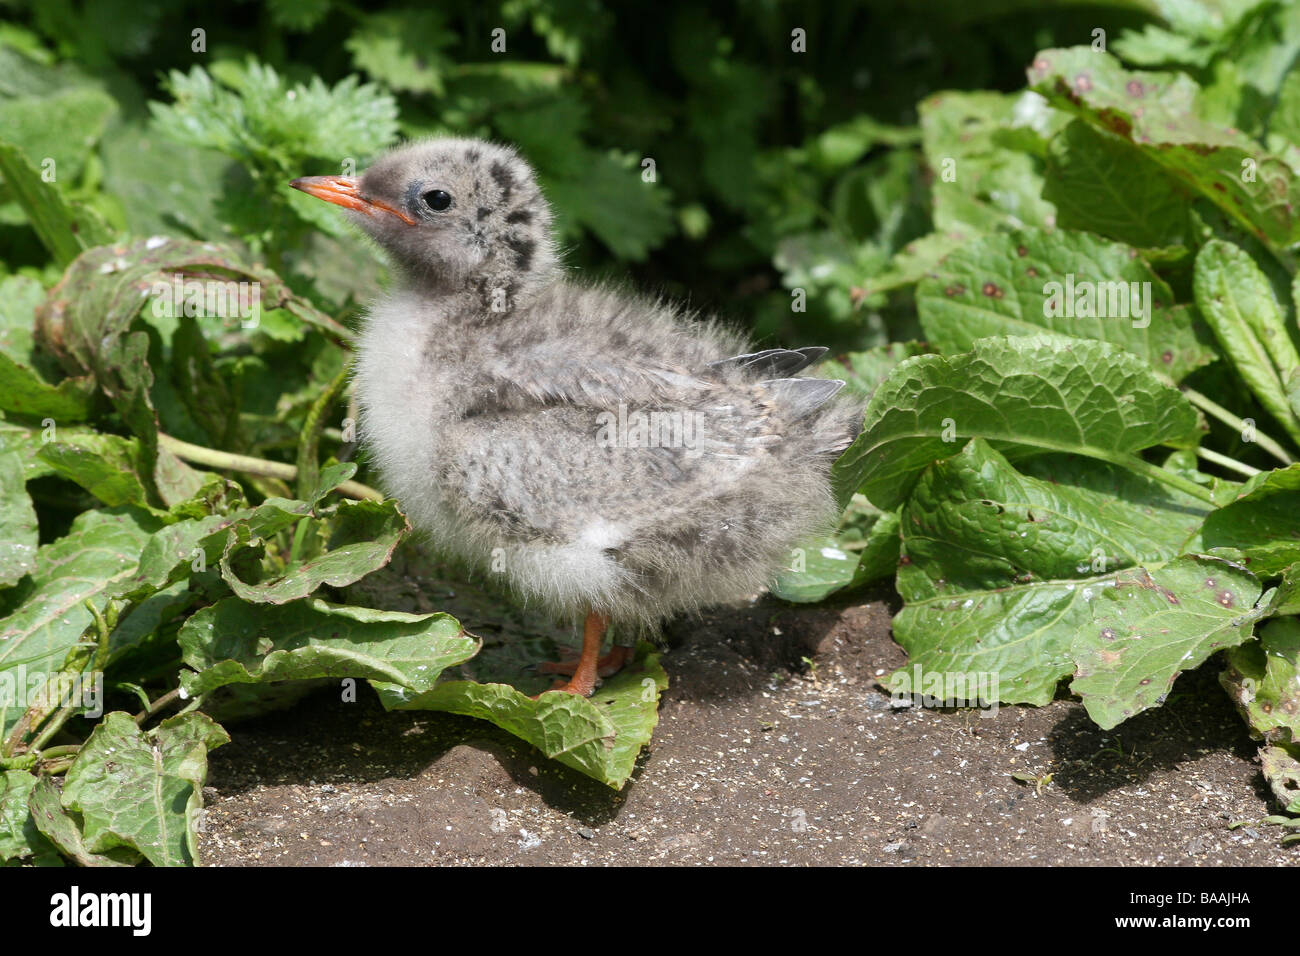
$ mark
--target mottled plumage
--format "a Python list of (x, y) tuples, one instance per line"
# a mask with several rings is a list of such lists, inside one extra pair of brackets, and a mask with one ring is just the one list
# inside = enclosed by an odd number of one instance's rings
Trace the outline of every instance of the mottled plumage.
[(687, 315), (670, 304), (607, 286), (575, 282), (562, 272), (555, 248), (551, 213), (529, 167), (512, 149), (476, 140), (438, 139), (411, 144), (384, 156), (350, 188), (357, 196), (349, 215), (389, 253), (399, 269), (397, 289), (372, 304), (361, 335), (355, 375), (362, 438), (390, 491), (438, 547), (500, 577), (525, 597), (563, 615), (603, 614), (625, 633), (652, 628), (666, 615), (751, 594), (769, 581), (802, 538), (835, 520), (828, 476), (832, 461), (854, 436), (861, 409), (834, 396), (842, 383), (794, 377), (825, 349), (754, 351), (734, 332)]

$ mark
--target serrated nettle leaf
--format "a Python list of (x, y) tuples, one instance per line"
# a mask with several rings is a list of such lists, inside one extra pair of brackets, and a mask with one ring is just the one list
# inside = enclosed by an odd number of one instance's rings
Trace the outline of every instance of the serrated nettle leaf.
[(256, 165), (286, 171), (302, 158), (314, 157), (371, 156), (397, 139), (397, 106), (394, 98), (374, 84), (362, 84), (356, 76), (349, 76), (330, 88), (319, 77), (292, 86), (271, 67), (250, 58), (243, 64), (226, 61), (224, 69), (195, 67), (187, 74), (172, 70), (165, 83), (175, 100), (174, 104), (150, 103), (155, 129), (178, 142), (211, 148)]
[(1197, 113), (1198, 86), (1184, 74), (1125, 71), (1111, 54), (1094, 52), (1089, 46), (1044, 50), (1037, 54), (1028, 72), (1031, 87), (1059, 107), (1128, 141), (1190, 188), (1203, 195), (1274, 248), (1286, 247), (1300, 239), (1300, 182), (1288, 164), (1236, 130), (1204, 121)]
[(328, 537), (327, 550), (304, 560), (290, 560), (278, 575), (257, 583), (246, 582), (239, 577), (232, 561), (234, 553), (250, 544), (261, 545), (261, 540), (242, 539), (232, 527), (220, 564), (222, 577), (238, 597), (254, 603), (283, 604), (310, 595), (324, 583), (338, 588), (352, 584), (388, 563), (398, 543), (410, 530), (409, 524), (392, 499), (381, 501), (343, 501), (327, 520), (307, 519), (306, 536)]
[(1251, 570), (1262, 577), (1270, 577), (1300, 560), (1300, 463), (1254, 475), (1241, 486), (1234, 501), (1221, 507), (1206, 518), (1204, 536), (1206, 546), (1236, 548), (1245, 555)]
[(447, 711), (485, 719), (536, 746), (543, 754), (619, 790), (632, 773), (639, 750), (648, 743), (658, 719), (658, 695), (669, 685), (651, 645), (641, 644), (634, 663), (602, 683), (590, 699), (563, 692), (542, 693), (534, 700), (507, 684), (450, 680), (415, 695), (399, 687), (372, 680), (385, 708)]
[(61, 805), (82, 817), (85, 849), (95, 854), (127, 847), (140, 853), (155, 866), (195, 865), (199, 862), (196, 833), (203, 804), (201, 791), (207, 775), (207, 752), (230, 741), (226, 731), (202, 713), (189, 713), (166, 719), (155, 730), (144, 732), (126, 713), (116, 712), (106, 715), (77, 754), (66, 775)]
[(416, 693), (429, 689), (444, 669), (469, 659), (477, 652), (480, 642), (465, 633), (457, 621), (446, 614), (417, 615), (332, 604), (315, 598), (282, 605), (250, 605), (234, 597), (198, 611), (183, 625), (179, 637), (184, 663), (193, 670), (181, 673), (181, 685), (190, 697), (226, 684), (329, 677), (368, 678), (393, 684)]
[(1045, 176), (1043, 198), (1056, 206), (1056, 225), (1063, 229), (1086, 230), (1141, 248), (1185, 245), (1188, 232), (1188, 196), (1168, 172), (1127, 141), (1076, 118), (1050, 141)]
[(1259, 641), (1234, 648), (1225, 655), (1227, 665), (1218, 678), (1255, 735), (1274, 742), (1300, 741), (1300, 618), (1286, 617), (1268, 621), (1259, 629)]
[(928, 98), (919, 105), (924, 154), (932, 173), (933, 221), (938, 232), (972, 234), (1004, 228), (1050, 227), (1056, 214), (1052, 205), (1042, 199), (1041, 161), (1020, 151), (1006, 148), (997, 137), (1007, 127), (1057, 122), (1047, 111), (1036, 112), (1030, 94), (944, 92)]
[(928, 467), (901, 513), (902, 547), (897, 584), (906, 605), (894, 621), (894, 637), (910, 654), (909, 666), (931, 671), (995, 675), (1001, 701), (1041, 704), (1051, 700), (1058, 681), (1075, 670), (1070, 650), (1078, 632), (1091, 621), (1102, 594), (1145, 566), (1158, 567), (1176, 556), (1192, 541), (1208, 506), (1170, 492), (1153, 481), (1125, 476), (1121, 469), (1091, 461), (1071, 467), (1061, 455), (1037, 462), (1044, 478), (1022, 476), (990, 444), (976, 439), (955, 456)]
[(1230, 243), (1211, 238), (1202, 248), (1196, 257), (1194, 283), (1197, 306), (1235, 368), (1259, 401), (1283, 426), (1294, 441), (1300, 443), (1300, 421), (1291, 406), (1286, 385), (1300, 368), (1300, 358), (1287, 330), (1281, 309), (1274, 298), (1268, 281), (1250, 256)]
[(845, 500), (856, 489), (887, 511), (903, 503), (922, 470), (932, 462), (955, 454), (971, 438), (980, 437), (1017, 456), (1050, 452), (1068, 452), (1115, 463), (1165, 481), (1194, 496), (1209, 498), (1209, 493), (1185, 479), (1163, 472), (1138, 458), (1137, 452), (1161, 443), (1193, 444), (1201, 431), (1196, 412), (1176, 389), (1161, 382), (1143, 360), (1108, 343), (1055, 336), (990, 338), (973, 343), (971, 352), (955, 356), (924, 355), (901, 362), (878, 389), (866, 409), (864, 431), (840, 459), (835, 476), (837, 491)]
[(998, 233), (979, 237), (950, 252), (917, 287), (917, 307), (928, 342), (942, 353), (968, 350), (977, 339), (995, 335), (1033, 334), (1046, 331), (1110, 342), (1146, 359), (1153, 368), (1176, 381), (1217, 357), (1195, 327), (1191, 312), (1174, 304), (1174, 293), (1131, 247), (1081, 232), (1027, 230), (1012, 234)]
[(26, 490), (22, 462), (17, 452), (0, 450), (0, 587), (9, 587), (34, 570), (38, 544), (38, 522), (34, 506)]

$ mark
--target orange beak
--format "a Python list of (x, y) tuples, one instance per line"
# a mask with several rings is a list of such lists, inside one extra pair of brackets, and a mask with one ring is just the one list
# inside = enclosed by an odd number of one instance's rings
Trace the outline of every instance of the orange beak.
[(399, 210), (381, 201), (363, 196), (359, 190), (359, 182), (356, 178), (339, 176), (300, 177), (288, 183), (291, 187), (328, 202), (372, 215), (377, 211), (394, 215), (409, 225), (416, 225), (415, 220)]

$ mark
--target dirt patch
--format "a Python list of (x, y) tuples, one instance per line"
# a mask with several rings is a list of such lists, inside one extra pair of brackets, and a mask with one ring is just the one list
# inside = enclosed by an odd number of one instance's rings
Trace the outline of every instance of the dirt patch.
[[(987, 718), (975, 710), (896, 709), (875, 682), (906, 658), (889, 633), (892, 595), (884, 591), (812, 609), (767, 600), (674, 625), (663, 662), (671, 679), (654, 739), (624, 790), (617, 793), (543, 757), (538, 751), (489, 724), (449, 714), (385, 713), (364, 684), (357, 703), (343, 703), (334, 689), (316, 694), (291, 710), (234, 726), (232, 743), (213, 753), (202, 847), (205, 863), (221, 865), (654, 864), (1209, 864), (1278, 865), (1300, 861), (1300, 848), (1282, 848), (1277, 828), (1227, 830), (1229, 821), (1261, 818), (1270, 811), (1251, 741), (1215, 679), (1215, 664), (1182, 676), (1167, 704), (1106, 733), (1089, 722), (1080, 704), (1062, 699), (1042, 708), (1004, 707)], [(376, 607), (463, 602), (462, 620), (489, 612), (480, 592), (433, 581), (405, 565), (375, 586)], [(1041, 780), (1041, 786), (1012, 778), (1019, 772)]]

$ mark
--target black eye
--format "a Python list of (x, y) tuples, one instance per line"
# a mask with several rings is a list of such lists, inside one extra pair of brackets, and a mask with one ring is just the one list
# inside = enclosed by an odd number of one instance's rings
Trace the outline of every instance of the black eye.
[(424, 193), (421, 198), (428, 207), (435, 211), (443, 211), (449, 208), (453, 199), (445, 190), (435, 189)]

